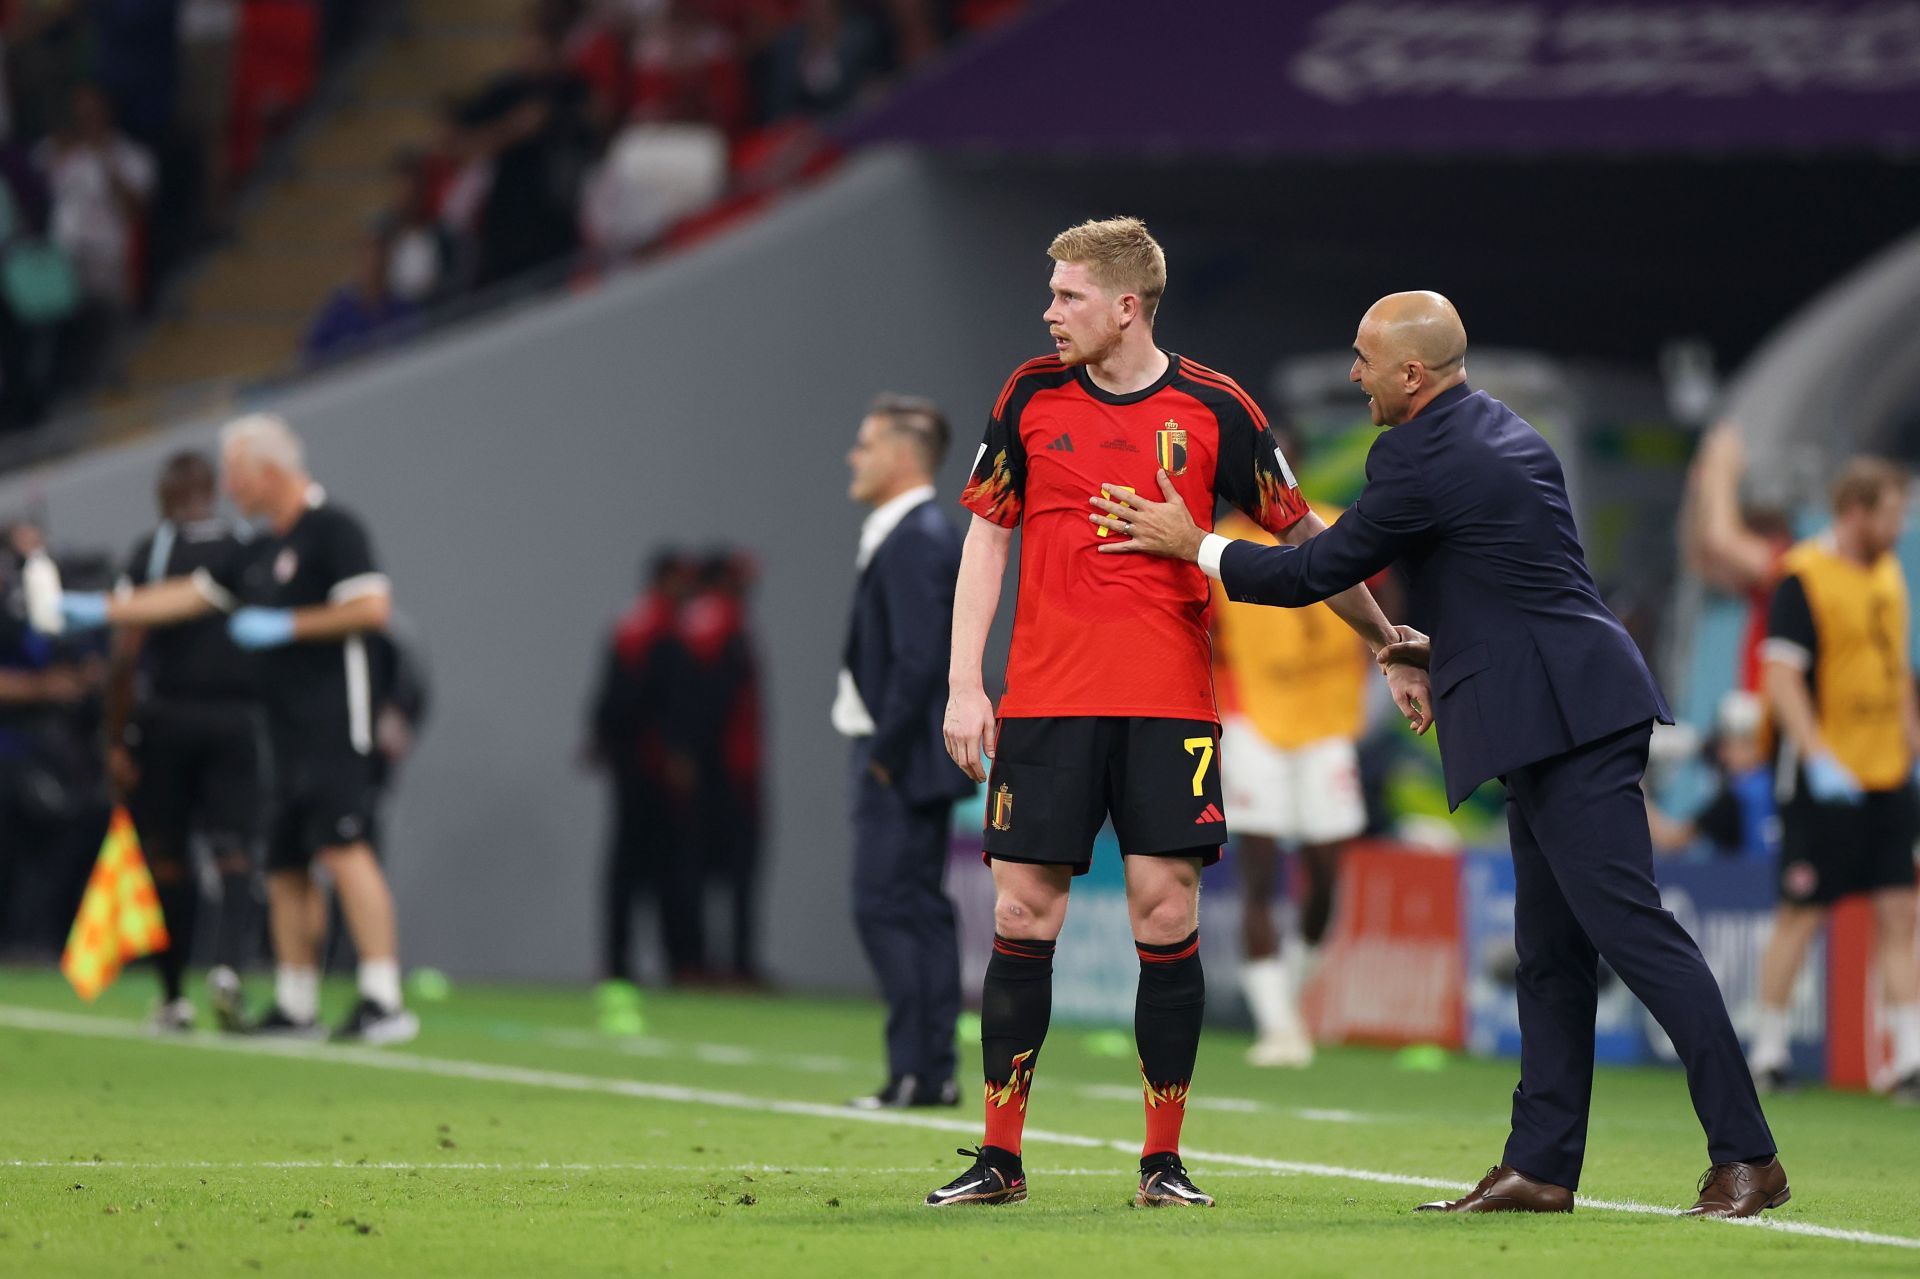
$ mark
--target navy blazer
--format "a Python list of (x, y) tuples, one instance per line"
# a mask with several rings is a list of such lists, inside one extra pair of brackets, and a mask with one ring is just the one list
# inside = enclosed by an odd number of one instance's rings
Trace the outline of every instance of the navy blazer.
[(1369, 452), (1364, 492), (1332, 527), (1297, 548), (1234, 542), (1221, 557), (1221, 581), (1232, 600), (1301, 607), (1338, 593), (1396, 562), (1411, 586), (1409, 623), (1432, 636), (1431, 683), (1449, 804), (1456, 807), (1482, 782), (1649, 720), (1672, 722), (1668, 705), (1636, 645), (1600, 597), (1583, 555), (1558, 459), (1543, 437), (1503, 403), (1461, 385), (1443, 392), (1411, 420), (1380, 435)]
[(973, 793), (974, 784), (947, 755), (942, 734), (954, 596), (963, 540), (933, 499), (910, 510), (877, 549), (857, 582), (844, 662), (877, 728), (869, 743), (872, 759), (888, 771), (899, 794), (912, 805), (957, 798)]

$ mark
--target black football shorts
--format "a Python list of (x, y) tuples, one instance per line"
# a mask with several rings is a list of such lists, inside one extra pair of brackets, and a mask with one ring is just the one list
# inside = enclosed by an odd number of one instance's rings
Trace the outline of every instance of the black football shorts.
[(266, 862), (269, 870), (303, 870), (320, 851), (374, 841), (376, 790), (372, 758), (345, 749), (320, 752), (285, 751), (277, 746), (274, 764), (275, 792)]
[(1001, 719), (988, 787), (984, 850), (988, 860), (1071, 865), (1077, 875), (1090, 869), (1093, 842), (1105, 818), (1111, 817), (1123, 856), (1194, 856), (1207, 865), (1217, 861), (1227, 836), (1218, 763), (1219, 726), (1211, 721), (1136, 717), (1044, 717)]
[(1797, 905), (1828, 905), (1844, 897), (1892, 888), (1912, 888), (1917, 881), (1913, 847), (1920, 836), (1920, 802), (1911, 783), (1888, 791), (1868, 791), (1857, 805), (1821, 803), (1809, 797), (1803, 782), (1796, 795), (1782, 807), (1779, 888), (1782, 903)]

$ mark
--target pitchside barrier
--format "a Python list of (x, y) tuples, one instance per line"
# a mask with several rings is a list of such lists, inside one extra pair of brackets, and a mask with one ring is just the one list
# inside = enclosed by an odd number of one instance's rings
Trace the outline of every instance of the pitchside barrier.
[[(1301, 999), (1320, 1041), (1385, 1045), (1432, 1044), (1485, 1056), (1516, 1056), (1519, 1047), (1512, 924), (1515, 878), (1505, 849), (1444, 854), (1386, 841), (1358, 841), (1346, 854), (1334, 923)], [(1890, 1081), (1890, 1046), (1882, 1015), (1871, 909), (1863, 900), (1837, 907), (1827, 937), (1814, 945), (1794, 992), (1791, 1044), (1798, 1073), (1846, 1088), (1885, 1087)], [(1661, 859), (1655, 866), (1664, 902), (1698, 942), (1744, 1039), (1757, 1018), (1759, 972), (1775, 898), (1774, 868), (1762, 861)], [(1063, 1022), (1123, 1026), (1132, 1020), (1137, 974), (1119, 853), (1109, 829), (1101, 831), (1090, 873), (1077, 879), (1055, 962), (1054, 1015)], [(1238, 992), (1241, 899), (1232, 850), (1203, 880), (1202, 947), (1208, 974), (1210, 1016), (1246, 1023)], [(961, 916), (964, 981), (975, 1006), (993, 936), (991, 875), (981, 861), (979, 832), (962, 815), (957, 821), (947, 884)], [(1596, 1040), (1596, 1058), (1614, 1064), (1673, 1063), (1672, 1046), (1638, 1001), (1603, 963)]]

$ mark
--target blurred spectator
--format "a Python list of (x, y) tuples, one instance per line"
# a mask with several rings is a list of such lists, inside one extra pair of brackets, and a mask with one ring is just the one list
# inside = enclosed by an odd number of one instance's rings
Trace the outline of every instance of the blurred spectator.
[[(659, 909), (660, 933), (670, 976), (679, 981), (697, 977), (705, 967), (698, 867), (688, 854), (684, 833), (693, 784), (693, 765), (680, 745), (681, 734), (669, 720), (671, 693), (684, 677), (688, 659), (678, 633), (679, 612), (695, 585), (695, 567), (680, 553), (669, 549), (654, 556), (637, 599), (616, 624), (604, 654), (589, 721), (588, 759), (606, 771), (612, 786), (613, 818), (606, 865), (602, 1009), (616, 1018), (631, 1009), (625, 998), (637, 976), (632, 954), (632, 915), (636, 898), (650, 889)], [(628, 1028), (616, 1020), (605, 1024), (610, 1031)]]
[(806, 0), (802, 19), (782, 33), (770, 50), (766, 102), (767, 115), (775, 119), (790, 115), (824, 115), (850, 105), (863, 88), (883, 70), (881, 34), (871, 18), (840, 0)]
[(58, 953), (89, 868), (88, 854), (106, 825), (100, 776), (91, 763), (90, 721), (76, 714), (99, 687), (99, 661), (66, 653), (28, 627), (20, 585), (24, 557), (43, 546), (37, 528), (17, 521), (0, 528), (0, 956), (43, 958)]
[(478, 211), (477, 284), (482, 287), (500, 283), (565, 257), (577, 246), (577, 198), (594, 151), (586, 85), (565, 64), (558, 39), (531, 21), (524, 32), (519, 64), (498, 76), (466, 105), (462, 123), (476, 133), (481, 148), (491, 157), (492, 178)]
[(730, 980), (751, 983), (759, 981), (756, 911), (759, 875), (761, 722), (758, 661), (746, 607), (752, 572), (749, 562), (737, 553), (722, 550), (710, 554), (700, 567), (696, 591), (679, 614), (679, 635), (690, 660), (669, 704), (679, 708), (674, 718), (687, 744), (695, 773), (689, 830), (691, 857), (705, 881), (726, 885), (728, 903)]
[(587, 181), (582, 204), (583, 238), (596, 253), (606, 258), (627, 254), (651, 241), (681, 219), (705, 207), (723, 195), (727, 176), (727, 148), (724, 134), (710, 123), (634, 123), (621, 132)]
[(88, 0), (87, 8), (93, 25), (96, 46), (94, 73), (120, 127), (151, 151), (160, 151), (171, 139), (176, 112), (179, 69), (178, 52), (181, 23), (181, 0)]
[(1647, 814), (1655, 849), (1662, 853), (1682, 855), (1703, 841), (1719, 856), (1770, 860), (1779, 849), (1779, 820), (1774, 796), (1775, 778), (1767, 742), (1765, 707), (1757, 695), (1737, 689), (1722, 699), (1709, 752), (1715, 772), (1715, 789), (1707, 804), (1693, 818), (1677, 819), (1650, 802)]
[(318, 362), (350, 352), (367, 349), (416, 320), (419, 309), (393, 292), (389, 285), (390, 240), (376, 232), (367, 236), (360, 250), (354, 277), (335, 290), (312, 322), (302, 347), (307, 360)]
[(227, 143), (234, 92), (234, 54), (240, 18), (240, 0), (182, 0), (179, 17), (179, 69), (180, 89), (177, 126), (193, 147), (200, 170), (202, 217), (212, 229), (224, 228), (230, 219), (231, 163)]
[(143, 212), (157, 180), (153, 157), (147, 149), (116, 129), (108, 101), (97, 86), (86, 84), (73, 89), (66, 124), (37, 148), (34, 156), (52, 194), (51, 239), (70, 255), (77, 268), (86, 296), (117, 314), (130, 310), (138, 291), (135, 250)]
[(1687, 476), (1688, 503), (1682, 526), (1683, 548), (1690, 568), (1712, 587), (1749, 600), (1749, 619), (1740, 657), (1737, 687), (1751, 692), (1760, 690), (1760, 646), (1765, 637), (1767, 605), (1779, 578), (1781, 561), (1792, 542), (1791, 523), (1783, 512), (1757, 506), (1743, 507), (1739, 493), (1746, 462), (1738, 425), (1724, 421), (1708, 431)]
[(429, 307), (454, 290), (458, 279), (457, 246), (453, 234), (437, 214), (437, 169), (423, 153), (405, 152), (395, 158), (392, 168), (396, 184), (395, 200), (382, 228), (386, 237), (387, 286), (397, 300), (415, 307)]

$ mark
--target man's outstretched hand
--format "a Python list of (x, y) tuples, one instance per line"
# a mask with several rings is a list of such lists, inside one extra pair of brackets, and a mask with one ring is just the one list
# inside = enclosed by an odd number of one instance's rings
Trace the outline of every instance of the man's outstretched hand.
[(1377, 652), (1376, 659), (1387, 681), (1394, 700), (1413, 732), (1423, 736), (1433, 725), (1433, 704), (1427, 669), (1430, 655), (1430, 639), (1422, 633), (1404, 625), (1395, 628), (1396, 638)]
[(1102, 485), (1104, 495), (1091, 498), (1091, 504), (1106, 514), (1089, 516), (1093, 523), (1129, 539), (1099, 546), (1100, 553), (1142, 552), (1191, 562), (1196, 560), (1205, 533), (1198, 526), (1164, 470), (1158, 470), (1155, 477), (1166, 500), (1160, 503), (1113, 485)]
[(1429, 637), (1409, 626), (1402, 625), (1395, 628), (1397, 638), (1376, 652), (1376, 660), (1385, 674), (1392, 663), (1411, 666), (1424, 670), (1429, 667), (1431, 642)]

